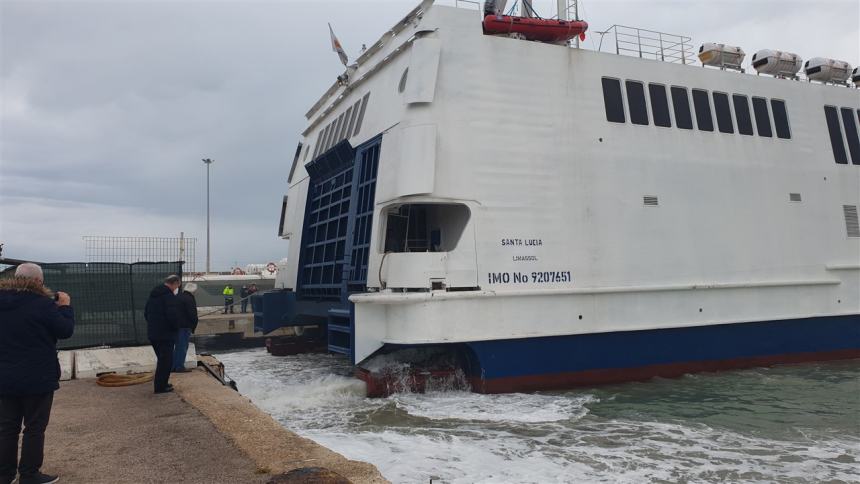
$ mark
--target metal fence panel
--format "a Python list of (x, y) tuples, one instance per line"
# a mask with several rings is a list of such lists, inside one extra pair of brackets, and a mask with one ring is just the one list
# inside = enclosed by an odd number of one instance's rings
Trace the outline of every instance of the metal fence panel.
[[(146, 323), (143, 313), (150, 290), (162, 283), (164, 278), (171, 274), (182, 275), (182, 262), (142, 262), (130, 264), (93, 262), (95, 263), (55, 263), (41, 264), (45, 278), (45, 285), (56, 291), (62, 291), (71, 295), (76, 321), (75, 333), (71, 339), (58, 341), (58, 347), (65, 349), (105, 345), (120, 346), (147, 344)], [(14, 273), (14, 269), (3, 271), (2, 276), (9, 277)]]

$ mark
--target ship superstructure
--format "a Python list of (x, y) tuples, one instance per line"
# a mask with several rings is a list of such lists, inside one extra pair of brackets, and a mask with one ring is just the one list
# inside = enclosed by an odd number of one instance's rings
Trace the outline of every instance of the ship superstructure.
[(425, 1), (366, 51), (312, 107), (290, 174), (281, 232), (290, 242), (286, 268), (278, 273), (277, 291), (265, 294), (263, 326), (326, 324), (330, 350), (348, 354), (360, 369), (381, 353), (396, 360), (399, 351), (421, 348), (452, 354), (476, 392), (498, 392), (545, 389), (705, 370), (810, 360), (860, 357), (860, 134), (860, 90), (845, 86), (793, 80), (801, 65), (790, 54), (772, 50), (755, 60), (768, 76), (739, 73), (726, 46), (710, 44), (722, 56), (700, 59), (723, 68), (694, 67), (683, 37), (647, 59), (484, 33), (480, 13)]

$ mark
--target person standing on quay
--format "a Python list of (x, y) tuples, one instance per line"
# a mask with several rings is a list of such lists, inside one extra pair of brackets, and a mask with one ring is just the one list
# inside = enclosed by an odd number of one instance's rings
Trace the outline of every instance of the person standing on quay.
[(233, 308), (234, 300), (234, 291), (233, 287), (228, 283), (223, 290), (222, 293), (224, 297), (224, 314), (227, 314), (229, 308), (229, 313), (234, 313), (234, 306)]
[(174, 388), (169, 383), (170, 372), (173, 365), (173, 352), (179, 326), (179, 307), (176, 295), (181, 284), (180, 278), (175, 275), (170, 275), (164, 280), (164, 284), (155, 287), (151, 292), (146, 304), (144, 313), (147, 324), (148, 337), (155, 352), (157, 359), (156, 369), (154, 379), (154, 390), (156, 394), (171, 392)]
[[(41, 473), (44, 455), (45, 431), (49, 422), (54, 393), (59, 387), (60, 370), (56, 346), (57, 340), (70, 338), (74, 331), (74, 315), (68, 294), (59, 291), (54, 297), (45, 286), (42, 268), (36, 264), (27, 263), (17, 266), (14, 278), (0, 281), (0, 484), (10, 484), (19, 473), (19, 484), (46, 484), (56, 482), (59, 477)], [(23, 422), (24, 427), (20, 459), (18, 459), (18, 442)]]
[(179, 318), (179, 327), (177, 337), (174, 348), (172, 372), (187, 372), (192, 370), (184, 368), (185, 360), (188, 348), (190, 336), (196, 329), (198, 322), (198, 316), (196, 300), (194, 296), (198, 286), (194, 283), (186, 283), (177, 296), (179, 308), (178, 312)]
[[(255, 283), (252, 283), (248, 289), (248, 301), (250, 304), (250, 296), (251, 296), (257, 292), (258, 292), (258, 289)], [(252, 306), (252, 313), (253, 311), (253, 304)]]
[(247, 309), (248, 302), (249, 290), (247, 285), (243, 285), (240, 291), (241, 309), (241, 313), (246, 313)]

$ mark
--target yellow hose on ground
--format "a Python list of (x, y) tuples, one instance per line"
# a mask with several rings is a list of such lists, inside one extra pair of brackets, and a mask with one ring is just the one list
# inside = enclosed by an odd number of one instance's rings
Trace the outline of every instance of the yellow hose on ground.
[(99, 386), (108, 387), (119, 387), (135, 385), (152, 381), (153, 377), (153, 372), (144, 373), (125, 375), (120, 375), (113, 373), (109, 373), (98, 376), (96, 382)]

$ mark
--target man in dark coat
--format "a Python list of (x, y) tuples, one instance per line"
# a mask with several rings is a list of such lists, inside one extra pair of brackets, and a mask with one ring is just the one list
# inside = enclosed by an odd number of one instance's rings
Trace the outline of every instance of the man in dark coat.
[(187, 372), (192, 370), (184, 368), (190, 336), (196, 329), (198, 322), (197, 306), (194, 294), (197, 289), (197, 285), (192, 282), (188, 282), (180, 291), (177, 297), (179, 308), (178, 312), (179, 320), (179, 327), (176, 341), (174, 346), (173, 363), (172, 372)]
[(240, 302), (241, 309), (241, 313), (247, 313), (247, 307), (248, 303), (249, 289), (247, 285), (243, 285), (240, 291), (240, 295), (241, 303)]
[[(246, 300), (250, 303), (251, 298), (249, 297), (251, 296), (257, 292), (258, 292), (258, 289), (255, 283), (253, 283), (249, 286), (248, 291), (248, 300)], [(252, 306), (252, 313), (253, 311), (253, 304)]]
[[(17, 472), (20, 484), (42, 484), (56, 482), (59, 477), (43, 474), (40, 470), (43, 463), (45, 431), (49, 421), (54, 392), (59, 388), (60, 369), (56, 346), (57, 340), (71, 337), (74, 330), (74, 315), (68, 294), (59, 291), (55, 297), (43, 284), (42, 270), (38, 265), (27, 263), (17, 267), (14, 278), (0, 281), (0, 484), (8, 484), (14, 480)], [(20, 459), (18, 459), (18, 441), (23, 422), (24, 427)]]
[(174, 389), (169, 383), (170, 372), (173, 365), (173, 352), (179, 326), (178, 305), (176, 295), (181, 283), (180, 277), (171, 274), (165, 279), (164, 284), (155, 287), (151, 292), (146, 304), (144, 313), (147, 324), (148, 337), (157, 357), (157, 362), (154, 380), (154, 389), (157, 394), (170, 392)]

